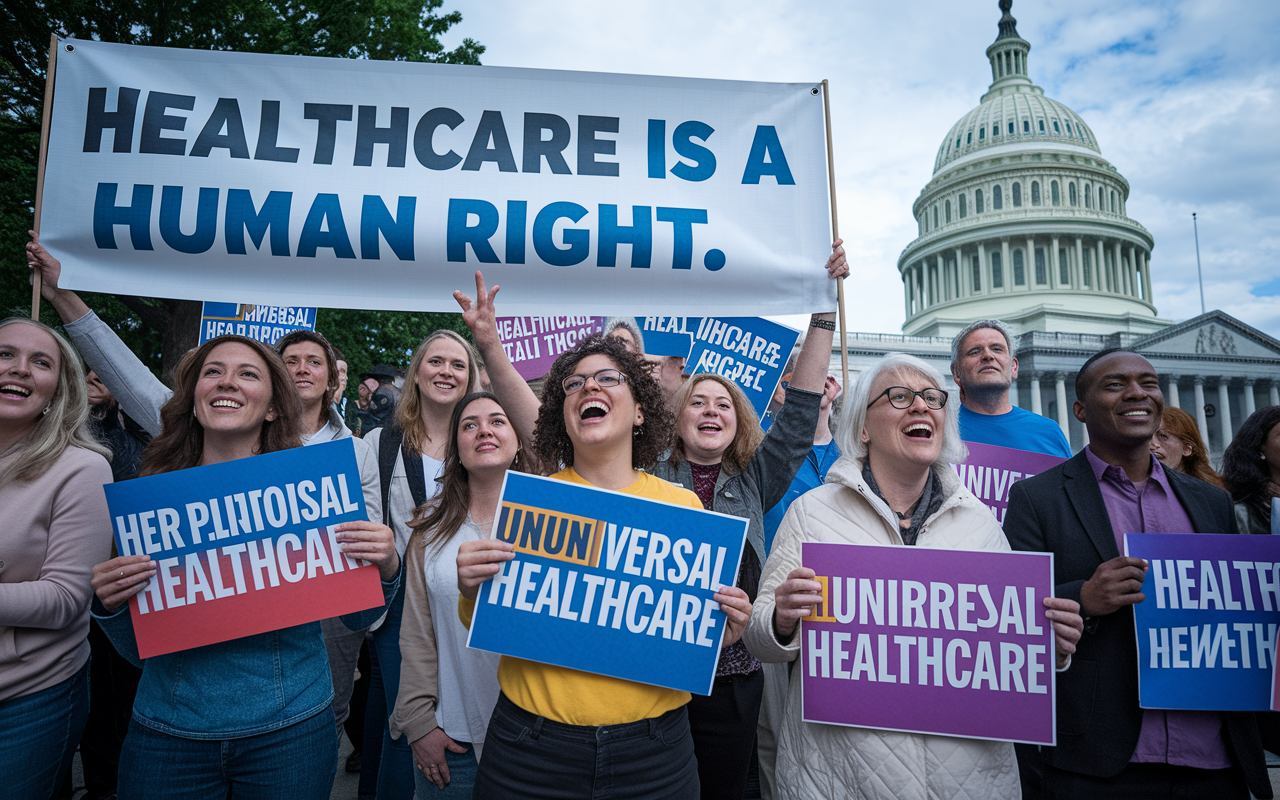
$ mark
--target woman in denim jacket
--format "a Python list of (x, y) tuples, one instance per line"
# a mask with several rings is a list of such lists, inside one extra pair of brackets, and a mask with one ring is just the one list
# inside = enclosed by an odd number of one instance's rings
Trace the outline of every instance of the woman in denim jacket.
[[(142, 667), (143, 673), (121, 757), (118, 794), (122, 798), (328, 798), (336, 766), (337, 739), (331, 709), (333, 690), (321, 627), (317, 622), (141, 660), (125, 603), (156, 576), (156, 565), (146, 556), (117, 557), (94, 568), (94, 615), (122, 655)], [(301, 403), (281, 357), (265, 345), (243, 337), (223, 335), (190, 352), (178, 367), (173, 398), (161, 409), (162, 430), (145, 452), (140, 476), (229, 461), (300, 446)], [(384, 599), (393, 596), (399, 584), (399, 560), (390, 528), (373, 522), (355, 521), (336, 526), (345, 554), (377, 564), (381, 576)], [(364, 627), (383, 611), (380, 607), (342, 618), (350, 628)]]

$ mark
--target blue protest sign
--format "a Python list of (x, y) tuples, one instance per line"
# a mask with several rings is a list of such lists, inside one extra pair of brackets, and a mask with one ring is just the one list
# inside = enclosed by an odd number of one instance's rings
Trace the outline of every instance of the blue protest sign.
[(651, 316), (638, 318), (644, 340), (645, 354), (653, 356), (671, 356), (688, 358), (692, 345), (691, 323), (695, 331), (699, 318), (683, 317), (660, 317)]
[(704, 695), (710, 694), (727, 619), (712, 595), (720, 585), (733, 585), (745, 541), (747, 520), (556, 480), (508, 472), (493, 535), (516, 545), (517, 556), (480, 588), (470, 629), (468, 646), (526, 659)]
[(1278, 625), (1280, 621), (1280, 540), (1270, 536), (1207, 534), (1129, 534), (1125, 535), (1126, 555), (1148, 560), (1150, 566), (1143, 585), (1144, 601), (1133, 607), (1138, 650), (1140, 707), (1157, 709), (1270, 711)]
[(204, 302), (199, 339), (199, 345), (219, 335), (233, 334), (247, 337), (273, 346), (283, 336), (296, 330), (315, 330), (317, 308), (301, 307), (285, 307), (215, 302)]
[(306, 623), (381, 605), (383, 600), (377, 568), (345, 556), (331, 527), (342, 522), (367, 519), (353, 443), (348, 439), (105, 485), (119, 555), (149, 555), (156, 564), (158, 574), (129, 602), (139, 651), (143, 658)]

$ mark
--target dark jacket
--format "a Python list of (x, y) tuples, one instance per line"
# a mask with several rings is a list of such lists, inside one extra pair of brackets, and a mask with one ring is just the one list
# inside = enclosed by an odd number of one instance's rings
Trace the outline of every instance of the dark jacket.
[[(1088, 619), (1070, 668), (1057, 677), (1057, 747), (1043, 749), (1045, 763), (1061, 769), (1104, 778), (1121, 773), (1137, 746), (1143, 715), (1138, 703), (1138, 672), (1133, 610), (1129, 605), (1109, 615)], [(1120, 555), (1102, 494), (1084, 450), (1058, 467), (1013, 485), (1003, 530), (1015, 550), (1054, 553), (1055, 595), (1079, 601), (1082, 584), (1093, 575), (1099, 565)], [(1238, 533), (1231, 501), (1225, 491), (1174, 470), (1164, 470), (1170, 485), (1198, 532)], [(1225, 711), (1222, 715), (1228, 749), (1255, 797), (1273, 797), (1254, 713)]]

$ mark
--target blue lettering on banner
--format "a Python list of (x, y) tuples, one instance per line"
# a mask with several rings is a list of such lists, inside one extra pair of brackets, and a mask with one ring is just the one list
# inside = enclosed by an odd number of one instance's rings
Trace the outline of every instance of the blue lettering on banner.
[(733, 584), (746, 536), (747, 520), (572, 483), (508, 472), (493, 535), (516, 546), (516, 557), (479, 589), (467, 646), (511, 656), (705, 695), (710, 693), (727, 619), (712, 596), (719, 587)]

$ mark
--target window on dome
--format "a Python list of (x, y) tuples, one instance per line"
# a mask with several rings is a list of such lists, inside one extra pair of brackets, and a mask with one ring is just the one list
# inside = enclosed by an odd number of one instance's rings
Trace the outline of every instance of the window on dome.
[(993, 210), (1001, 210), (1003, 205), (1002, 198), (1002, 191), (1001, 186), (997, 184), (993, 187), (992, 196), (992, 206)]
[(992, 288), (1003, 288), (1003, 278), (1001, 254), (996, 251), (991, 254)]
[(984, 199), (983, 190), (979, 188), (975, 192), (975, 213), (983, 213), (984, 209)]
[(1044, 120), (1042, 119), (1038, 121), (1039, 133), (1043, 134), (1046, 132)]
[(1043, 285), (1047, 284), (1047, 273), (1045, 257), (1045, 252), (1043, 248), (1036, 248), (1034, 257), (1035, 265), (1035, 281), (1037, 285)]
[(1012, 201), (1014, 207), (1022, 207), (1022, 192), (1020, 183), (1016, 182), (1012, 184)]
[(938, 209), (936, 205), (932, 208), (933, 218), (933, 227), (936, 229), (939, 223), (938, 218)]
[(1086, 286), (1093, 286), (1092, 273), (1092, 265), (1091, 250), (1086, 248), (1082, 251), (1083, 265), (1083, 281)]
[(1068, 137), (1072, 136), (1072, 130), (1070, 122), (1064, 122), (1064, 126), (1066, 133)]
[(1092, 208), (1093, 206), (1092, 199), (1093, 195), (1091, 187), (1085, 184), (1084, 191), (1084, 203), (1086, 208)]
[(1112, 190), (1110, 197), (1110, 210), (1112, 214), (1117, 213), (1117, 198), (1116, 193)]
[(961, 145), (961, 137), (957, 137), (957, 139), (955, 145), (956, 149), (959, 149)]
[(1051, 204), (1056, 207), (1061, 205), (1061, 199), (1058, 181), (1051, 181)]
[(972, 283), (972, 289), (975, 293), (981, 291), (981, 265), (979, 257), (975, 255), (971, 261)]
[(963, 193), (959, 195), (959, 217), (962, 219), (966, 218), (967, 214), (967, 195)]
[(1068, 185), (1069, 205), (1073, 207), (1078, 206), (1078, 197), (1076, 184), (1073, 182)]
[(1061, 131), (1057, 120), (1053, 120), (1053, 126), (1055, 135), (1060, 135)]
[(944, 219), (947, 224), (951, 223), (952, 219), (951, 203), (950, 199), (946, 199), (944, 203)]
[(979, 132), (979, 140), (981, 141), (985, 139), (985, 126), (981, 126)]
[(1041, 205), (1041, 193), (1039, 181), (1033, 181), (1031, 184), (1031, 195), (1032, 205), (1036, 206)]
[(1067, 250), (1059, 248), (1059, 283), (1065, 286), (1070, 286), (1070, 277), (1068, 261)]
[(1011, 119), (1008, 123), (1008, 135), (1015, 135), (1015, 123)]
[(1025, 285), (1025, 275), (1023, 251), (1020, 249), (1013, 250), (1013, 277), (1015, 285)]
[(971, 131), (966, 134), (966, 144), (971, 144), (972, 142), (972, 131)]

